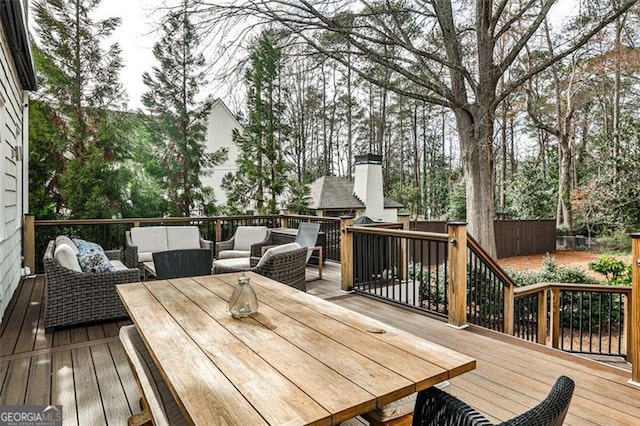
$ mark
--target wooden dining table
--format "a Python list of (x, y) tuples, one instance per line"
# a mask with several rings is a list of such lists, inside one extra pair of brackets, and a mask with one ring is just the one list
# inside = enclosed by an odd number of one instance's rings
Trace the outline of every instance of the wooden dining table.
[(259, 312), (252, 317), (235, 319), (226, 311), (227, 303), (240, 274), (225, 274), (143, 282), (118, 285), (117, 290), (153, 359), (186, 418), (195, 424), (268, 425), (336, 424), (476, 368), (475, 360), (467, 356), (257, 274), (247, 273), (259, 301)]

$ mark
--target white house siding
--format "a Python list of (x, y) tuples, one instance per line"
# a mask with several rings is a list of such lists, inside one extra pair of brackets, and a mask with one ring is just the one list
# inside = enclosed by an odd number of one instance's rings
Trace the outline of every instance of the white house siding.
[(208, 186), (213, 188), (215, 195), (217, 204), (221, 205), (225, 204), (227, 199), (226, 194), (221, 187), (223, 177), (228, 173), (234, 173), (237, 171), (236, 160), (238, 156), (238, 149), (232, 139), (232, 133), (235, 128), (241, 131), (242, 127), (222, 101), (218, 99), (214, 103), (208, 117), (206, 145), (205, 152), (210, 153), (217, 151), (220, 147), (226, 147), (228, 150), (227, 160), (222, 164), (213, 168), (213, 174), (202, 178), (202, 182), (204, 186)]
[(23, 155), (28, 152), (23, 136), (27, 135), (26, 113), (23, 106), (28, 98), (21, 87), (4, 31), (0, 30), (0, 101), (3, 105), (0, 112), (0, 203), (1, 207), (0, 220), (0, 316), (4, 314), (7, 304), (20, 281), (21, 271), (22, 235), (22, 214), (23, 182), (24, 171), (22, 162), (17, 159), (16, 150), (22, 148)]

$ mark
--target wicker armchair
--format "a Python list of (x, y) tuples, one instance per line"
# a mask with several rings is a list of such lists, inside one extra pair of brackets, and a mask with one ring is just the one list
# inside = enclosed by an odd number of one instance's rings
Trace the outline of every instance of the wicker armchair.
[[(463, 402), (447, 393), (435, 387), (431, 387), (418, 393), (413, 419), (413, 426), (442, 426), (453, 425), (467, 426), (494, 425), (481, 414)], [(568, 411), (574, 388), (574, 381), (565, 376), (561, 376), (556, 382), (547, 397), (535, 407), (516, 417), (499, 424), (506, 426), (561, 426)]]
[(233, 262), (234, 259), (227, 259), (214, 261), (213, 266), (213, 270), (214, 274), (248, 271), (252, 271), (305, 292), (306, 291), (305, 268), (307, 249), (303, 247), (298, 249), (276, 254), (269, 256), (265, 252), (265, 257), (262, 261), (257, 257), (251, 257), (250, 263), (241, 265), (237, 262)]
[(216, 242), (216, 258), (221, 259), (251, 257), (255, 256), (260, 257), (262, 253), (262, 246), (271, 245), (271, 230), (263, 226), (239, 226), (231, 239), (224, 241)]
[[(140, 281), (140, 271), (136, 269), (124, 269), (111, 272), (97, 273), (79, 272), (65, 268), (54, 260), (55, 241), (51, 240), (48, 245), (43, 258), (46, 282), (45, 303), (45, 331), (51, 331), (54, 327), (74, 325), (91, 322), (123, 318), (128, 316), (127, 312), (121, 302), (115, 288), (117, 284)], [(117, 260), (120, 254), (119, 250), (108, 250), (104, 252), (110, 260)]]

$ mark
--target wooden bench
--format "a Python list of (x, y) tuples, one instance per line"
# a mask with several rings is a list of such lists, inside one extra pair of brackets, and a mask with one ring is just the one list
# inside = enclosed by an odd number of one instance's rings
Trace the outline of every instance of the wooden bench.
[(149, 425), (163, 426), (182, 425), (187, 424), (178, 406), (151, 357), (135, 326), (131, 325), (120, 328), (119, 337), (126, 353), (135, 379), (141, 394), (141, 404), (142, 412), (134, 414), (128, 419), (128, 426)]

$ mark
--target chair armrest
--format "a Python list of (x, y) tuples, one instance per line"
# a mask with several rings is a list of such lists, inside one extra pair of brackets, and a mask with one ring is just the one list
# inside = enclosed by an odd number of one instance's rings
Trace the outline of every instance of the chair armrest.
[(206, 249), (213, 250), (213, 248), (214, 246), (212, 241), (203, 239), (201, 236), (199, 241), (200, 245), (201, 250), (202, 249)]
[(234, 238), (231, 238), (230, 240), (218, 242), (216, 244), (216, 253), (219, 253), (220, 251), (227, 250), (232, 250), (234, 245)]
[(125, 265), (129, 268), (137, 268), (141, 271), (143, 267), (142, 264), (138, 262), (138, 247), (132, 244), (131, 235), (130, 231), (125, 231)]
[(109, 260), (120, 260), (120, 250), (118, 249), (115, 249), (111, 250), (104, 250), (105, 255), (106, 255)]
[(262, 241), (251, 245), (251, 252), (250, 256), (253, 257), (261, 257), (263, 253), (263, 247), (270, 246), (274, 245), (273, 239), (270, 232), (268, 232), (268, 234), (266, 238)]

